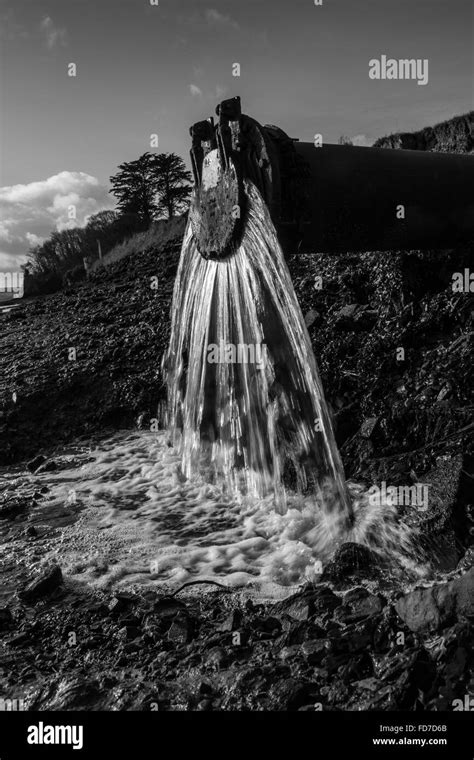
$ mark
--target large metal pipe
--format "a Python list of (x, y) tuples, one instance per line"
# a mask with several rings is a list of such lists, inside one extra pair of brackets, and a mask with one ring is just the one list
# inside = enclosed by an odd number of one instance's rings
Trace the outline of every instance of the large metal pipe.
[(314, 250), (315, 242), (321, 250), (330, 252), (353, 250), (386, 250), (449, 247), (474, 236), (474, 157), (419, 151), (328, 145), (318, 148), (309, 143), (295, 143), (295, 149), (310, 168), (309, 197), (311, 216), (304, 225), (300, 244), (303, 251)]
[(445, 248), (474, 239), (474, 157), (465, 155), (333, 145), (319, 147), (292, 139), (279, 128), (269, 125), (263, 127), (253, 119), (241, 113), (239, 97), (220, 103), (216, 110), (219, 120), (215, 126), (212, 118), (191, 127), (193, 146), (191, 152), (196, 189), (190, 217), (200, 252), (205, 258), (222, 258), (231, 254), (240, 241), (245, 227), (246, 200), (243, 183), (248, 179), (258, 187), (268, 207), (285, 252), (330, 252), (432, 248)]

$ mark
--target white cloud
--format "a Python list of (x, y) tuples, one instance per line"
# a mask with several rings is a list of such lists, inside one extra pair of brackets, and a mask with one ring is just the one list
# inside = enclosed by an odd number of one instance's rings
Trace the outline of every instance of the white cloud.
[(240, 27), (238, 23), (231, 16), (223, 14), (213, 8), (205, 10), (205, 17), (208, 23), (212, 25), (227, 26), (235, 29), (239, 29)]
[[(25, 261), (29, 248), (43, 241), (55, 230), (84, 226), (89, 216), (106, 208), (114, 208), (113, 198), (95, 176), (80, 172), (63, 171), (44, 180), (0, 188), (0, 268), (16, 268), (11, 266), (13, 261), (17, 267)], [(69, 219), (69, 206), (74, 206), (76, 219)]]
[(189, 89), (192, 96), (195, 96), (202, 97), (203, 95), (202, 91), (197, 85), (193, 84), (189, 84)]
[(33, 247), (37, 245), (41, 245), (44, 241), (46, 239), (33, 233), (27, 232), (25, 237), (31, 247)]
[(49, 16), (45, 16), (42, 20), (40, 26), (40, 30), (44, 38), (47, 48), (51, 50), (59, 45), (63, 47), (67, 45), (67, 32), (65, 28), (57, 26)]
[(26, 29), (22, 24), (17, 21), (13, 9), (10, 8), (0, 13), (0, 39), (8, 41), (16, 41), (20, 39), (25, 39), (29, 37), (28, 31)]
[(230, 29), (239, 30), (240, 26), (238, 22), (229, 15), (220, 12), (214, 8), (209, 8), (204, 11), (196, 10), (184, 13), (179, 13), (176, 17), (177, 22), (182, 25), (195, 27), (210, 27), (214, 28), (218, 27), (222, 29), (226, 28)]
[(195, 84), (190, 84), (189, 88), (191, 95), (205, 99), (206, 101), (210, 101), (221, 100), (226, 95), (228, 91), (227, 87), (217, 84), (214, 89), (207, 89), (203, 90)]
[(354, 146), (365, 147), (371, 147), (375, 140), (375, 138), (371, 138), (364, 134), (358, 134), (350, 138), (351, 141)]

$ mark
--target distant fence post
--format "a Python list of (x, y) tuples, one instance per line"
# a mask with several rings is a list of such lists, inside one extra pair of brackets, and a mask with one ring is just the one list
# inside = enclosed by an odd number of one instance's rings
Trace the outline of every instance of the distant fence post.
[(86, 276), (87, 277), (90, 271), (92, 262), (89, 256), (85, 256), (84, 258), (83, 256), (83, 264)]

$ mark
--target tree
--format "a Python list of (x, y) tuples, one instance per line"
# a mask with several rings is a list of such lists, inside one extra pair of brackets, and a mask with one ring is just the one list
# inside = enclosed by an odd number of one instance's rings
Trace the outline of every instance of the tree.
[(111, 193), (115, 195), (118, 200), (117, 207), (122, 214), (135, 214), (148, 224), (154, 219), (166, 215), (171, 218), (186, 209), (191, 190), (191, 174), (186, 168), (184, 161), (177, 155), (173, 153), (152, 154), (147, 152), (134, 161), (124, 163), (119, 166), (119, 171), (110, 178), (112, 185)]
[(87, 222), (87, 229), (92, 232), (97, 233), (108, 230), (118, 218), (117, 212), (113, 210), (103, 210), (90, 216)]
[(174, 153), (162, 153), (155, 156), (154, 165), (154, 172), (156, 179), (156, 189), (158, 196), (158, 212), (161, 214), (166, 213), (170, 218), (184, 211), (187, 207), (191, 189), (190, 183), (192, 178), (191, 173), (187, 170), (183, 159)]
[(135, 160), (119, 165), (117, 173), (109, 178), (113, 188), (110, 192), (118, 198), (117, 208), (124, 214), (137, 214), (143, 221), (150, 223), (157, 213), (156, 192), (156, 156), (147, 152)]

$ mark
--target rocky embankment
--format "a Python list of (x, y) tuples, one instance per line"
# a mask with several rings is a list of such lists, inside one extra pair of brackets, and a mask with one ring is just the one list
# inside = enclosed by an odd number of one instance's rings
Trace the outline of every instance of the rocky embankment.
[(50, 451), (64, 443), (108, 428), (133, 426), (141, 415), (156, 416), (159, 402), (165, 398), (160, 362), (169, 338), (171, 300), (181, 241), (177, 239), (160, 250), (149, 250), (122, 259), (94, 273), (88, 281), (52, 295), (31, 300), (0, 316), (0, 466)]
[(463, 710), (474, 688), (472, 676), (474, 627), (473, 568), (463, 574), (452, 573), (450, 579), (403, 593), (375, 590), (381, 571), (370, 552), (352, 544), (344, 544), (325, 571), (321, 584), (304, 586), (301, 592), (274, 604), (258, 604), (240, 599), (238, 594), (208, 587), (212, 593), (191, 595), (189, 586), (168, 597), (151, 591), (143, 595), (119, 593), (111, 597), (85, 597), (64, 586), (60, 567), (50, 567), (19, 590), (16, 603), (0, 610), (0, 627), (3, 649), (1, 664), (3, 697), (15, 700), (25, 709), (226, 710)]

